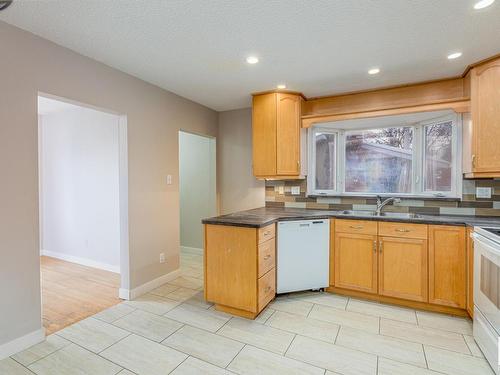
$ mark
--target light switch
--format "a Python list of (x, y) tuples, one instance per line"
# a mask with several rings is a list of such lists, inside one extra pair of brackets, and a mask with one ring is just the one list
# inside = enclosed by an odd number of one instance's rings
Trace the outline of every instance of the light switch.
[(491, 198), (491, 187), (476, 187), (476, 198)]
[(167, 175), (167, 185), (172, 185), (172, 175)]
[(300, 186), (292, 186), (291, 189), (291, 194), (294, 195), (300, 195)]

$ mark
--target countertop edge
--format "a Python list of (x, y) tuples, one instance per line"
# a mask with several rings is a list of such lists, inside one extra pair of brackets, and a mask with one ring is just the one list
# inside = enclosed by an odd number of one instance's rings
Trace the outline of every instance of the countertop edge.
[(340, 214), (326, 214), (324, 215), (317, 215), (277, 217), (257, 223), (250, 223), (242, 221), (238, 221), (237, 219), (211, 218), (203, 219), (202, 222), (204, 224), (234, 226), (242, 227), (259, 228), (278, 222), (300, 220), (328, 219), (332, 218), (350, 220), (364, 220), (390, 222), (399, 222), (420, 224), (435, 225), (466, 226), (474, 226), (481, 221), (481, 218), (476, 218), (468, 221), (467, 218), (457, 218), (457, 220), (450, 220), (450, 217), (426, 216), (419, 218), (405, 218), (360, 216)]

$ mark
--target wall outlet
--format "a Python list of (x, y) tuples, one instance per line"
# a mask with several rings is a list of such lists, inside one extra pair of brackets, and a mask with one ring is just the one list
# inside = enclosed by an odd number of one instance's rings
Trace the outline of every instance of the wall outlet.
[(294, 195), (300, 195), (300, 186), (292, 186), (291, 189), (291, 194)]
[(167, 175), (167, 180), (166, 178), (167, 184), (168, 185), (172, 185), (172, 175)]
[(165, 253), (160, 253), (160, 263), (165, 263)]
[(492, 191), (491, 187), (476, 187), (476, 198), (491, 198)]
[(284, 194), (284, 186), (278, 186), (278, 193), (282, 195)]

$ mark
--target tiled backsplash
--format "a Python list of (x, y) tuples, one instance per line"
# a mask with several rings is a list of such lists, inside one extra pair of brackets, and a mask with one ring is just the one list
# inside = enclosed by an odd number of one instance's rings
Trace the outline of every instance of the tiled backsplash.
[[(402, 212), (411, 212), (425, 214), (460, 215), (493, 216), (500, 216), (500, 179), (463, 180), (463, 195), (461, 201), (428, 199), (402, 199), (400, 203), (384, 207), (385, 211)], [(289, 181), (266, 181), (266, 207), (285, 207), (342, 210), (374, 210), (376, 206), (376, 198), (328, 197), (306, 197), (307, 180), (291, 180)], [(476, 198), (475, 187), (492, 187), (492, 195), (491, 199)], [(291, 186), (300, 186), (300, 195), (291, 195)], [(279, 186), (284, 186), (284, 194), (279, 193)]]

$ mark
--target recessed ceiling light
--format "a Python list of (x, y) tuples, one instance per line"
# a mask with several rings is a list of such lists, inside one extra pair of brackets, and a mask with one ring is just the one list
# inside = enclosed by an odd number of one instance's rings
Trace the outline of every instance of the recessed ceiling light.
[(369, 70), (368, 73), (368, 74), (372, 75), (377, 74), (381, 71), (380, 70), (379, 68), (373, 68)]
[(277, 87), (279, 89), (286, 89), (286, 85), (284, 84), (278, 84)]
[(494, 3), (495, 0), (481, 0), (477, 2), (476, 2), (473, 8), (477, 10), (485, 8), (489, 6)]
[(259, 62), (259, 59), (257, 57), (253, 56), (250, 56), (246, 58), (246, 62), (250, 64), (255, 64)]
[(451, 59), (455, 59), (460, 57), (461, 55), (462, 57), (462, 53), (460, 52), (457, 52), (453, 53), (447, 56), (447, 58), (451, 60)]

